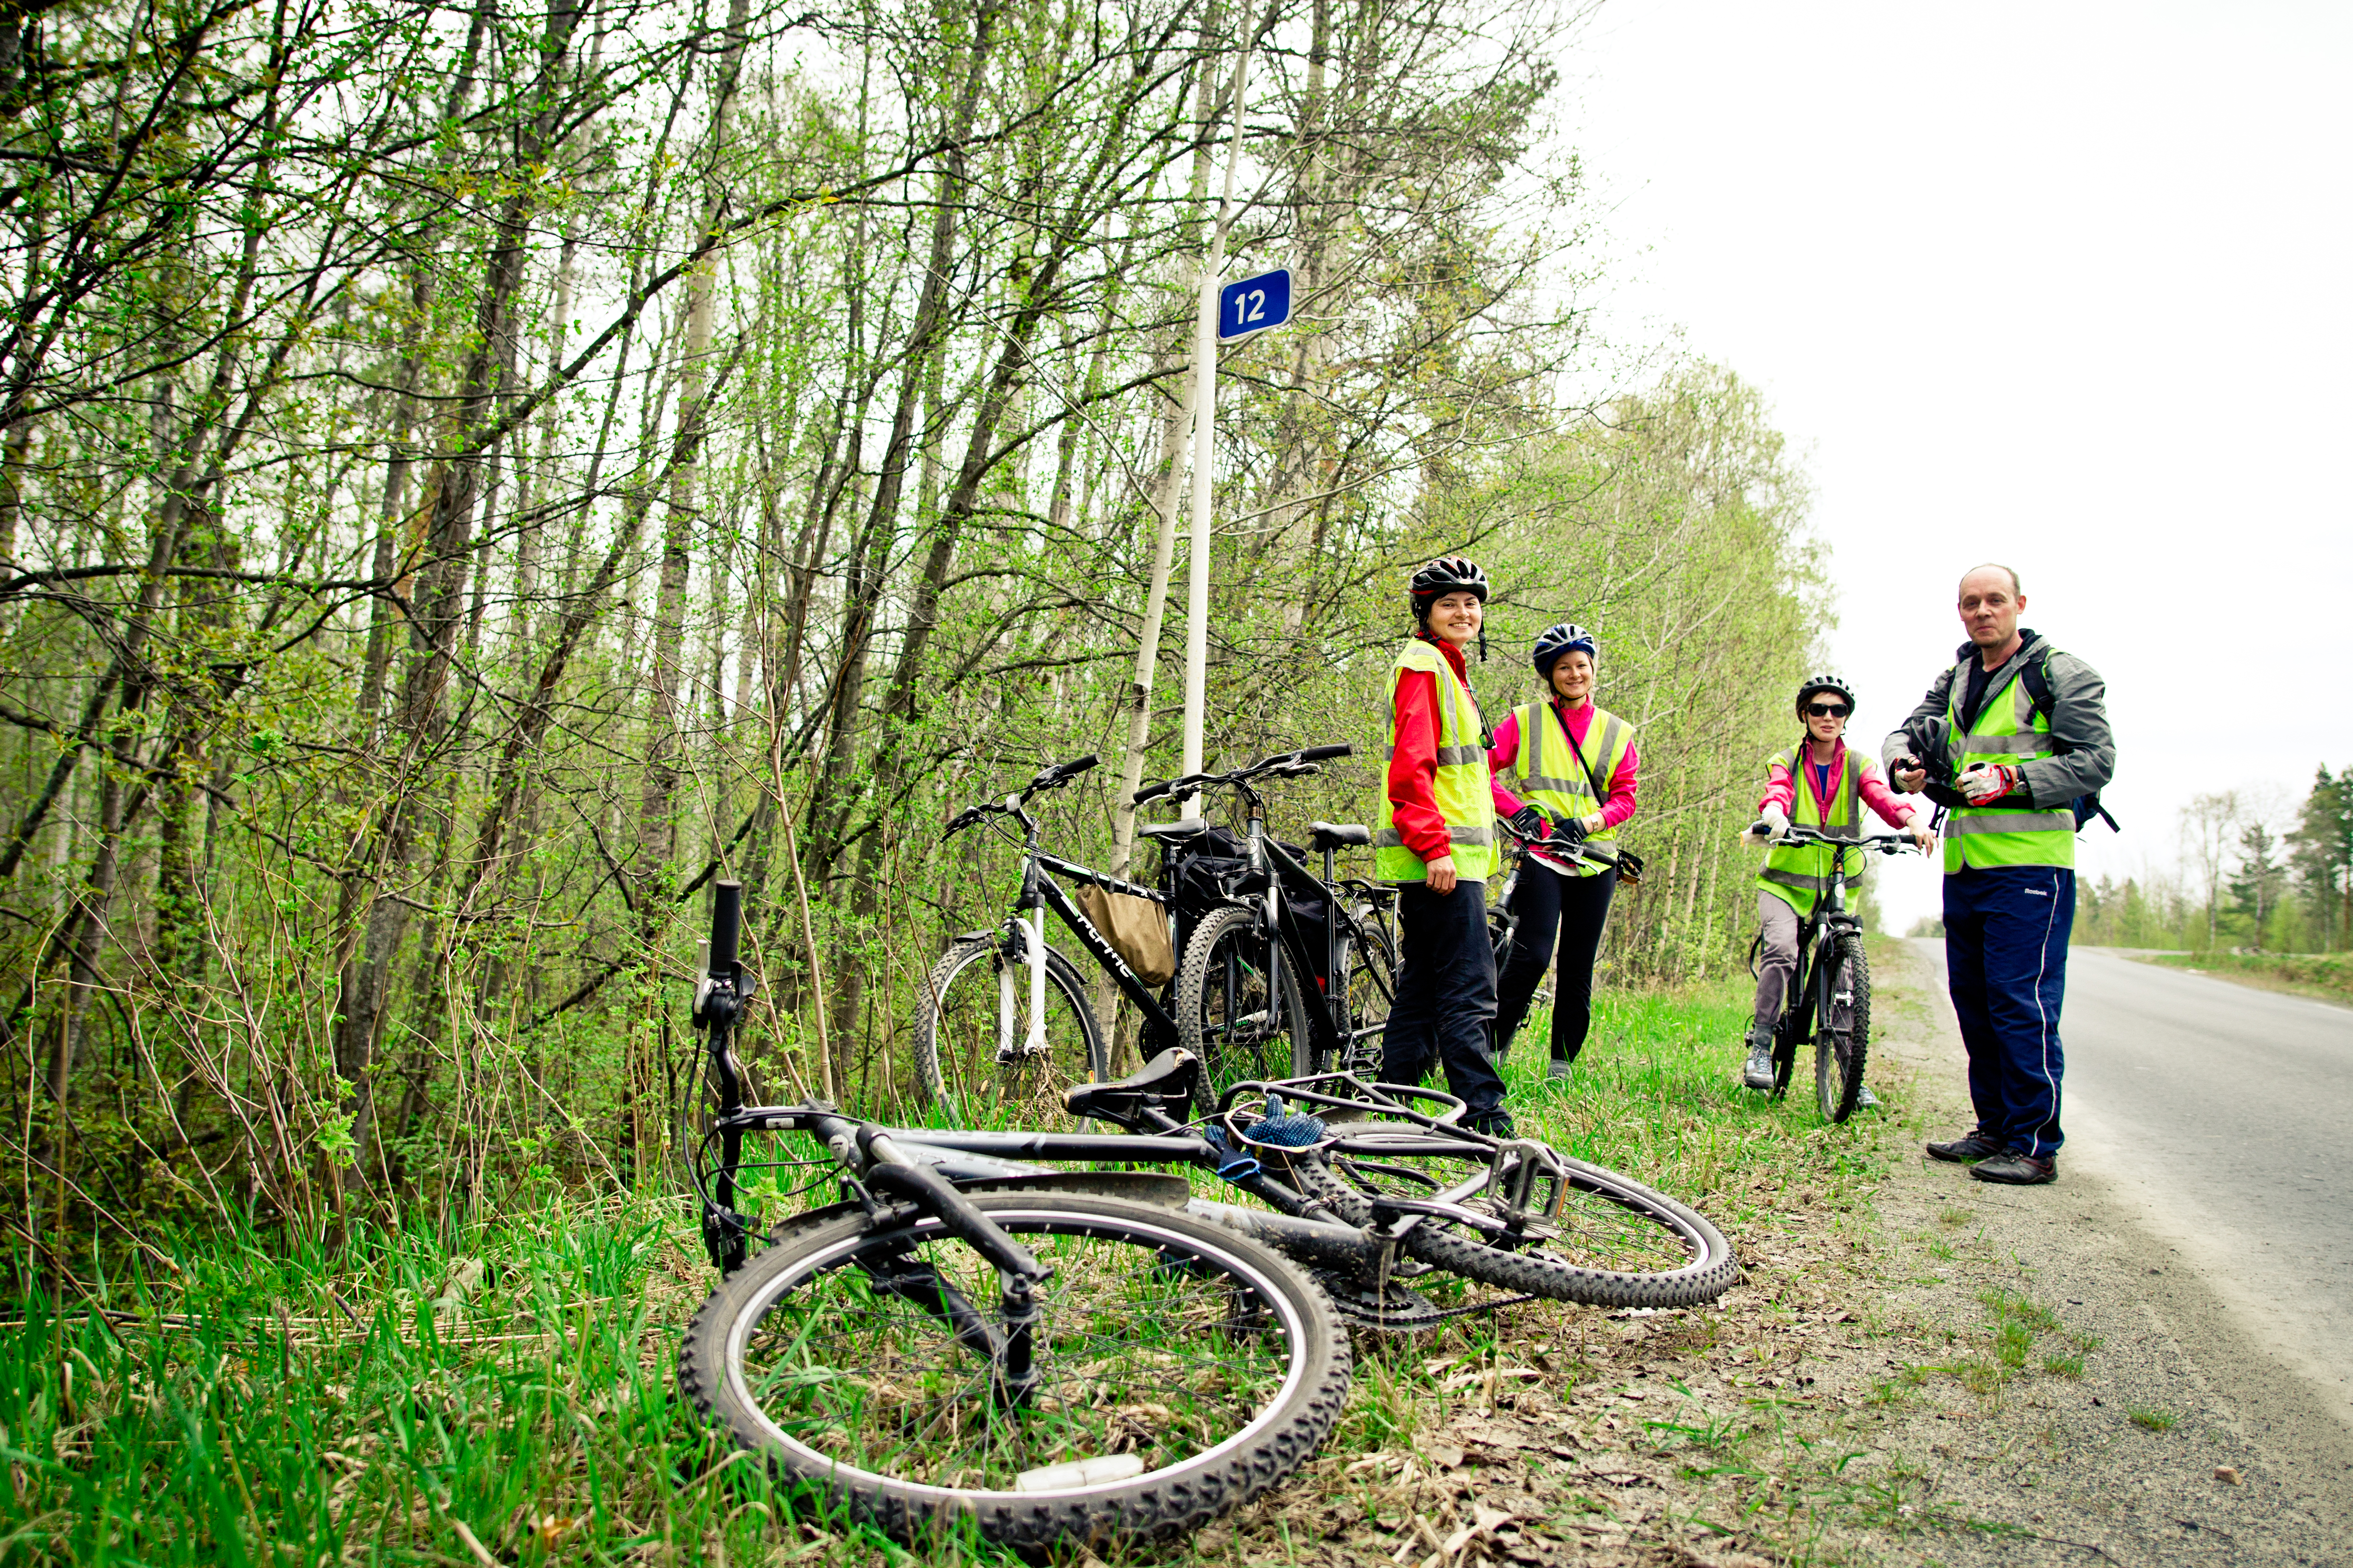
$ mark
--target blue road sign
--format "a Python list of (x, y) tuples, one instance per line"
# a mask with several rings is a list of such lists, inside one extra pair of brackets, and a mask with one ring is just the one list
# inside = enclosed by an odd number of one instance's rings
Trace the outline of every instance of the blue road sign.
[(1218, 337), (1220, 342), (1229, 342), (1285, 323), (1291, 316), (1292, 276), (1288, 268), (1280, 268), (1223, 285), (1219, 294)]

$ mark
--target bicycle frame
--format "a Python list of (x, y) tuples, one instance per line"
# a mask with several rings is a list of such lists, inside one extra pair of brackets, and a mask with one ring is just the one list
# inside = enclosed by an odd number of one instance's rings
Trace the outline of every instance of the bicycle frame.
[[(1321, 976), (1315, 1004), (1309, 1006), (1311, 1054), (1331, 1052), (1330, 1060), (1339, 1061), (1363, 1034), (1346, 1022), (1345, 978), (1349, 939), (1357, 935), (1355, 918), (1342, 908), (1334, 881), (1334, 849), (1324, 850), (1324, 876), (1320, 880), (1266, 832), (1264, 798), (1244, 779), (1224, 781), (1242, 795), (1246, 805), (1245, 855), (1250, 872), (1263, 877), (1266, 885), (1257, 895), (1257, 912), (1282, 946), (1283, 956), (1302, 979), (1302, 1002), (1307, 1000), (1306, 978)], [(1314, 960), (1303, 927), (1282, 893), (1286, 881), (1303, 889), (1312, 888), (1324, 898), (1327, 910), (1325, 949), (1320, 966)], [(1238, 907), (1251, 907), (1249, 899), (1235, 899)]]
[[(950, 827), (951, 834), (983, 813), (1001, 812), (1016, 818), (1023, 827), (1023, 875), (1012, 913), (995, 931), (1005, 939), (1005, 953), (1027, 968), (1029, 1021), (1017, 1046), (1014, 964), (1000, 968), (997, 1059), (1002, 1065), (1024, 1056), (1046, 1054), (1046, 913), (1050, 909), (1143, 1016), (1146, 1037), (1162, 1049), (1177, 1044), (1178, 1029), (1172, 1015), (1053, 877), (1054, 871), (1106, 890), (1165, 905), (1169, 901), (1165, 891), (1104, 873), (1040, 848), (1040, 823), (1026, 810), (1026, 794), (1017, 794), (965, 814)], [(962, 932), (959, 941), (987, 937), (989, 931)]]
[[(1543, 1144), (1500, 1141), (1454, 1126), (1462, 1102), (1439, 1091), (1365, 1082), (1345, 1072), (1232, 1085), (1211, 1120), (1228, 1122), (1236, 1104), (1279, 1094), (1303, 1105), (1376, 1109), (1409, 1125), (1345, 1131), (1322, 1144), (1335, 1152), (1372, 1158), (1480, 1152), (1517, 1154), (1423, 1197), (1373, 1197), (1374, 1223), (1364, 1227), (1314, 1215), (1316, 1205), (1235, 1142), (1216, 1142), (1197, 1124), (1147, 1104), (1117, 1121), (1134, 1129), (1115, 1133), (886, 1127), (846, 1117), (826, 1103), (742, 1106), (739, 1070), (718, 1022), (710, 1060), (722, 1103), (693, 1163), (707, 1250), (723, 1271), (741, 1265), (757, 1218), (733, 1209), (744, 1135), (791, 1131), (807, 1134), (823, 1143), (880, 1224), (896, 1217), (873, 1201), (879, 1192), (913, 1200), (919, 1208), (942, 1213), (942, 1194), (1005, 1190), (1093, 1192), (1166, 1204), (1173, 1194), (1136, 1165), (1203, 1169), (1270, 1207), (1246, 1207), (1188, 1195), (1180, 1206), (1269, 1243), (1303, 1262), (1335, 1273), (1359, 1290), (1356, 1315), (1404, 1322), (1436, 1321), (1390, 1283), (1401, 1239), (1426, 1218), (1442, 1217), (1499, 1234), (1535, 1218), (1557, 1220), (1576, 1174)], [(1036, 1161), (1125, 1167), (1116, 1171), (1042, 1169)], [(1190, 1111), (1190, 1057), (1172, 1065), (1187, 1077), (1179, 1112)], [(1532, 1211), (1537, 1183), (1556, 1177), (1550, 1203)], [(1481, 1195), (1490, 1198), (1502, 1217), (1463, 1206)], [(787, 1223), (798, 1224), (842, 1211), (832, 1205)], [(721, 1158), (705, 1180), (706, 1159), (715, 1141)], [(1438, 1107), (1434, 1113), (1415, 1110), (1413, 1100)]]
[[(1039, 826), (1025, 811), (1018, 811), (1027, 833), (1023, 884), (1015, 908), (1029, 912), (1029, 923), (1024, 925), (1018, 914), (998, 930), (1021, 929), (1025, 942), (1029, 986), (1030, 1025), (1023, 1049), (1042, 1051), (1045, 1006), (1044, 912), (1050, 909), (1144, 1016), (1146, 1035), (1166, 1048), (1177, 1042), (1177, 1026), (1174, 1017), (1050, 873), (1056, 872), (1103, 889), (1166, 905), (1169, 899), (1162, 890), (1112, 876), (1039, 848)], [(1000, 1052), (1009, 1044), (1004, 1037), (1009, 1022), (1000, 1014)]]
[(1801, 923), (1799, 944), (1799, 963), (1782, 1014), (1786, 1042), (1791, 1048), (1814, 1043), (1817, 1005), (1821, 989), (1823, 954), (1842, 932), (1861, 930), (1860, 921), (1845, 911), (1843, 898), (1845, 864), (1850, 848), (1860, 851), (1861, 841), (1837, 841), (1828, 887), (1816, 900), (1814, 908)]

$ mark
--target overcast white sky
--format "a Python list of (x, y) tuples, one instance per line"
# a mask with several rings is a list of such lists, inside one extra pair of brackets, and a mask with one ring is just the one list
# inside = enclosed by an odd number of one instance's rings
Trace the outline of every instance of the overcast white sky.
[[(1577, 144), (1615, 207), (1610, 312), (1620, 333), (1679, 327), (1690, 351), (1727, 363), (1767, 393), (1781, 427), (1805, 448), (1842, 603), (1834, 657), (1862, 689), (1855, 733), (1870, 746), (1910, 707), (1960, 639), (1951, 592), (1961, 569), (1990, 557), (2024, 574), (2030, 625), (2105, 675), (2123, 756), (2109, 799), (2125, 836), (2093, 826), (2079, 855), (2085, 874), (2174, 858), (2176, 810), (2197, 791), (2276, 779), (2300, 797), (2316, 763), (2353, 764), (2353, 707), (2347, 679), (2353, 500), (2346, 470), (2353, 401), (2353, 5), (2255, 1), (1941, 6), (1715, 0), (1609, 0), (1567, 61)], [(1882, 885), (1894, 930), (1936, 906), (1936, 875), (1919, 862), (1895, 862)]]

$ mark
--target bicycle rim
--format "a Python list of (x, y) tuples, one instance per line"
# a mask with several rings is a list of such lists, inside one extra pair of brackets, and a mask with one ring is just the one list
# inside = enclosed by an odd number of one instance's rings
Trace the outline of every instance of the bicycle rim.
[(1859, 936), (1843, 935), (1825, 957), (1816, 1037), (1816, 1081), (1818, 1108), (1826, 1121), (1842, 1122), (1851, 1117), (1858, 1102), (1868, 1053), (1869, 985), (1867, 963)]
[(1310, 1068), (1297, 1060), (1307, 1035), (1303, 1003), (1278, 945), (1268, 940), (1250, 910), (1231, 907), (1216, 911), (1198, 927), (1187, 942), (1176, 997), (1181, 1042), (1200, 1057), (1212, 1097), (1234, 1082), (1301, 1077)]
[(1377, 928), (1361, 927), (1349, 944), (1345, 996), (1345, 1026), (1349, 1037), (1343, 1044), (1340, 1062), (1319, 1061), (1314, 1071), (1350, 1070), (1367, 1079), (1377, 1078), (1381, 1053), (1380, 1031), (1393, 1005), (1396, 987), (1394, 957), (1386, 935)]
[[(1535, 1212), (1517, 1233), (1500, 1236), (1467, 1222), (1425, 1217), (1405, 1235), (1402, 1250), (1421, 1260), (1497, 1287), (1556, 1299), (1614, 1306), (1684, 1306), (1713, 1300), (1737, 1280), (1737, 1262), (1728, 1243), (1713, 1224), (1679, 1202), (1604, 1167), (1565, 1159), (1568, 1176), (1539, 1180), (1528, 1206)], [(1485, 1159), (1467, 1154), (1381, 1158), (1335, 1152), (1319, 1170), (1306, 1163), (1300, 1173), (1353, 1223), (1369, 1223), (1376, 1194), (1429, 1199), (1485, 1172)], [(1475, 1194), (1460, 1205), (1493, 1220), (1508, 1218), (1502, 1205)]]
[(1101, 1199), (1010, 1197), (976, 1201), (1055, 1272), (1038, 1288), (1032, 1385), (1010, 1394), (987, 1337), (1002, 1331), (997, 1271), (930, 1218), (874, 1236), (855, 1215), (773, 1247), (718, 1291), (697, 1317), (681, 1349), (681, 1378), (693, 1402), (782, 1471), (825, 1486), (855, 1514), (905, 1540), (959, 1527), (1016, 1547), (1191, 1530), (1274, 1483), (1307, 1459), (1345, 1400), (1348, 1346), (1323, 1295), (1279, 1254), (1180, 1213)]
[(930, 1104), (967, 1119), (1050, 1130), (1074, 1125), (1062, 1099), (1069, 1087), (1102, 1077), (1105, 1067), (1099, 1028), (1072, 965), (1049, 948), (1042, 1049), (1033, 1049), (1029, 1029), (1029, 972), (1026, 960), (1007, 953), (997, 936), (957, 942), (927, 976), (916, 1043), (916, 1077)]

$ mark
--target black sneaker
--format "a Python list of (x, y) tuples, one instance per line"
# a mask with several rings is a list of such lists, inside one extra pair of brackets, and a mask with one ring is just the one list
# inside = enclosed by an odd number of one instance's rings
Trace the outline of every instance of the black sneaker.
[(1968, 1173), (1974, 1179), (2006, 1184), (2041, 1184), (2054, 1182), (2056, 1173), (2055, 1159), (2038, 1159), (2017, 1152), (2005, 1151), (1976, 1163)]
[(1969, 1163), (1983, 1160), (2005, 1152), (2004, 1145), (1974, 1130), (1958, 1139), (1944, 1142), (1930, 1142), (1926, 1145), (1926, 1154), (1937, 1160), (1955, 1163)]
[(1515, 1127), (1512, 1118), (1507, 1111), (1496, 1110), (1482, 1117), (1466, 1118), (1462, 1124), (1467, 1130), (1502, 1141), (1511, 1141), (1516, 1138)]

